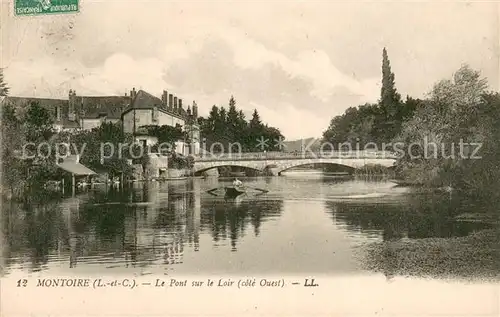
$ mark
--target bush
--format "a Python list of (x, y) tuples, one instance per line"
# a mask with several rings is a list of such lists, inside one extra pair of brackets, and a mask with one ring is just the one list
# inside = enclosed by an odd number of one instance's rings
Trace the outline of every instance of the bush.
[(390, 169), (384, 166), (376, 164), (368, 164), (360, 168), (355, 170), (355, 174), (358, 175), (388, 175), (393, 173)]

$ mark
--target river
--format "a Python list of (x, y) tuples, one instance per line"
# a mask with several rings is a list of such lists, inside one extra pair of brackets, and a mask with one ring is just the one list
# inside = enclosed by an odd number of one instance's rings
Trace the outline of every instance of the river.
[[(473, 279), (488, 276), (498, 276), (500, 266), (495, 265), (495, 250), (481, 250), (490, 257), (448, 262), (439, 258), (432, 263), (432, 270), (422, 267), (430, 264), (417, 261), (408, 269), (389, 254), (387, 248), (406, 248), (397, 245), (404, 242), (411, 246), (423, 243), (445, 243), (485, 230), (496, 230), (494, 225), (477, 221), (458, 221), (456, 216), (465, 213), (477, 213), (482, 207), (473, 202), (460, 200), (451, 193), (418, 193), (385, 180), (375, 179), (350, 179), (326, 176), (319, 173), (296, 172), (279, 177), (242, 179), (248, 187), (269, 190), (263, 194), (254, 189), (236, 199), (226, 199), (221, 195), (210, 195), (207, 190), (230, 184), (231, 180), (217, 179), (192, 179), (160, 183), (136, 184), (122, 192), (100, 188), (55, 202), (34, 206), (4, 205), (3, 210), (3, 238), (4, 274), (8, 275), (14, 271), (33, 272), (49, 272), (55, 274), (129, 273), (150, 274), (232, 274), (237, 275), (260, 274), (313, 274), (344, 275), (364, 273), (381, 273), (388, 277), (404, 274)], [(458, 254), (468, 252), (467, 243), (462, 250), (453, 250)], [(492, 248), (489, 243), (479, 248)]]

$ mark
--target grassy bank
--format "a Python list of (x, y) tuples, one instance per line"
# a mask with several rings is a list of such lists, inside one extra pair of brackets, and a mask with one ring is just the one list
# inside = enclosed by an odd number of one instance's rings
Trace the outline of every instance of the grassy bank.
[(364, 261), (367, 269), (382, 272), (388, 275), (397, 275), (442, 278), (457, 278), (469, 280), (475, 279), (500, 280), (500, 232), (499, 228), (476, 232), (468, 236), (452, 238), (432, 238), (413, 240), (386, 241), (370, 245), (367, 250), (367, 259)]

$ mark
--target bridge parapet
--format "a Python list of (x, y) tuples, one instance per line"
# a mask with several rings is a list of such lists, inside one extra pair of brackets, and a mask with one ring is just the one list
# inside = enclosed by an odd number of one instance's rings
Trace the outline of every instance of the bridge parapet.
[(237, 161), (260, 160), (286, 160), (330, 158), (353, 159), (397, 159), (398, 157), (395, 153), (387, 151), (324, 151), (322, 152), (255, 152), (251, 153), (247, 152), (245, 153), (210, 153), (194, 156), (195, 161), (200, 162), (227, 161)]

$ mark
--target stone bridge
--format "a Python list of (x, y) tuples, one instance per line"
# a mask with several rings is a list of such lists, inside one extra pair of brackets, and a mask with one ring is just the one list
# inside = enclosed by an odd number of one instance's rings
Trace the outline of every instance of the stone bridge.
[(206, 154), (199, 156), (195, 156), (193, 172), (198, 173), (214, 168), (226, 166), (233, 166), (253, 169), (260, 171), (270, 171), (275, 175), (294, 167), (311, 164), (331, 164), (350, 167), (354, 169), (362, 167), (366, 165), (380, 165), (386, 167), (392, 167), (397, 158), (395, 154), (388, 152), (376, 151), (352, 151), (352, 152), (290, 153), (283, 152), (239, 153), (215, 154)]

